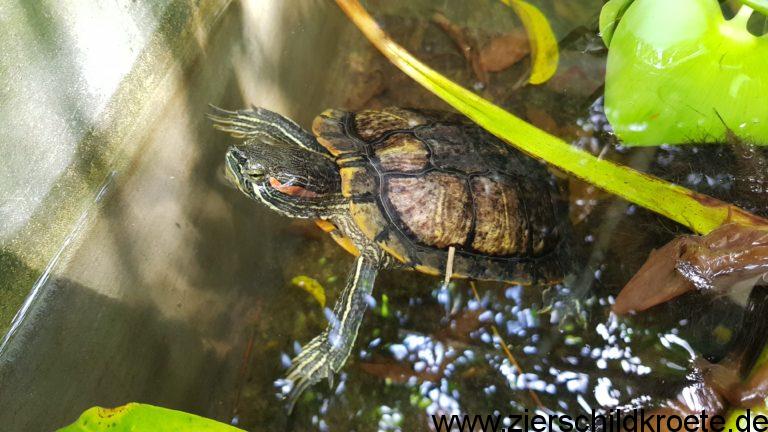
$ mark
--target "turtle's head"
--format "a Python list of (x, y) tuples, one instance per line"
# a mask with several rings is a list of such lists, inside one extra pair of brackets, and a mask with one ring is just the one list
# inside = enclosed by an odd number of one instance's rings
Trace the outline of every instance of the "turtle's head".
[(230, 147), (226, 155), (226, 165), (227, 177), (245, 194), (288, 216), (295, 217), (314, 217), (305, 211), (308, 206), (319, 205), (329, 196), (339, 194), (341, 190), (339, 173), (336, 164), (329, 158), (291, 143), (267, 138), (248, 139), (237, 146)]

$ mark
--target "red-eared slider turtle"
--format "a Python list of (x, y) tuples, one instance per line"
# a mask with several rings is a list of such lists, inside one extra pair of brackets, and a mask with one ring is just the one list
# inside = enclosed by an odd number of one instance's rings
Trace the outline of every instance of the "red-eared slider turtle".
[(463, 117), (451, 114), (394, 108), (353, 113), (336, 110), (324, 111), (313, 123), (314, 136), (290, 120), (262, 108), (232, 112), (217, 109), (211, 116), (217, 128), (245, 141), (230, 148), (226, 156), (227, 173), (243, 193), (288, 217), (322, 220), (336, 240), (357, 256), (346, 285), (334, 306), (334, 316), (325, 331), (306, 345), (294, 360), (286, 378), (292, 385), (289, 396), (291, 404), (304, 389), (322, 378), (331, 378), (344, 364), (353, 346), (377, 272), (383, 268), (408, 268), (435, 275), (445, 272), (450, 248), (454, 246), (453, 275), (473, 279), (506, 281), (524, 284), (555, 281), (563, 277), (563, 234), (567, 219), (557, 198), (555, 181), (542, 164), (513, 149)]

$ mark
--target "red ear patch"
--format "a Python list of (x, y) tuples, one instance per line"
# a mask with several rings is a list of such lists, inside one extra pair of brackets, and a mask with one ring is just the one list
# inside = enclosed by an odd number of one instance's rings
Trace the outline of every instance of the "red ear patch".
[(307, 198), (314, 198), (320, 196), (316, 193), (311, 191), (304, 188), (300, 186), (290, 185), (284, 185), (280, 183), (280, 181), (273, 177), (269, 177), (269, 182), (271, 187), (284, 194), (296, 197)]

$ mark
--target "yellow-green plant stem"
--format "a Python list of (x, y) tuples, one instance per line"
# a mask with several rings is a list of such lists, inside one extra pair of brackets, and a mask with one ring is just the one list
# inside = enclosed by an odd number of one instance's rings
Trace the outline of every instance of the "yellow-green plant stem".
[(725, 223), (732, 222), (748, 225), (768, 224), (768, 221), (730, 204), (609, 161), (600, 159), (565, 142), (558, 138), (539, 129), (455, 83), (422, 63), (390, 38), (383, 31), (357, 0), (335, 0), (341, 8), (365, 35), (388, 59), (405, 73), (452, 106), (490, 132), (525, 152), (607, 191), (678, 222), (701, 234), (705, 234)]
[(750, 7), (756, 11), (764, 15), (768, 16), (768, 0), (740, 0), (741, 3)]

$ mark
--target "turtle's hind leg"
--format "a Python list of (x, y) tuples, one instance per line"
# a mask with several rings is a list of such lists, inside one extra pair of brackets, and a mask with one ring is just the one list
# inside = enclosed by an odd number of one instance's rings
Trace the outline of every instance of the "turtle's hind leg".
[(349, 274), (346, 285), (335, 305), (333, 312), (329, 317), (328, 327), (320, 334), (303, 347), (299, 355), (292, 360), (292, 364), (285, 377), (291, 388), (286, 396), (290, 412), (296, 401), (305, 389), (326, 377), (332, 385), (334, 375), (343, 367), (353, 347), (367, 304), (367, 299), (373, 288), (380, 261), (375, 253), (364, 253), (356, 259), (354, 270)]

